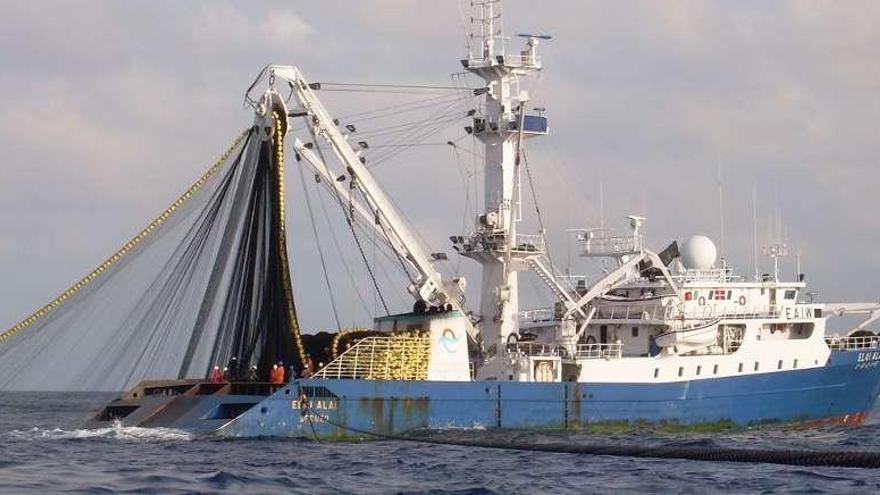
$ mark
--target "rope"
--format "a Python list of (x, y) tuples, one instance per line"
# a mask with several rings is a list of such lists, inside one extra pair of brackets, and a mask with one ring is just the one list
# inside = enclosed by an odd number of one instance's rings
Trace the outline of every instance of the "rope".
[(410, 84), (378, 83), (371, 84), (367, 83), (344, 83), (322, 82), (320, 84), (322, 91), (325, 86), (363, 87), (380, 88), (422, 89), (435, 90), (471, 91), (472, 93), (476, 88), (469, 88), (457, 86), (418, 85)]
[(342, 327), (339, 317), (334, 292), (330, 280), (324, 253), (321, 244), (314, 213), (311, 202), (310, 196), (307, 189), (303, 171), (303, 167), (297, 167), (301, 181), (304, 196), (311, 223), (316, 248), (318, 252), (322, 268), (324, 280), (327, 288), (337, 329), (341, 329)]
[(303, 368), (306, 366), (306, 355), (302, 341), (295, 306), (290, 276), (286, 237), (284, 181), (284, 139), (287, 128), (287, 116), (280, 112), (273, 110), (274, 130), (272, 141), (275, 154), (277, 193), (277, 205), (278, 211), (276, 212), (278, 235), (278, 248), (281, 265), (281, 274), (289, 327)]
[(537, 443), (522, 441), (495, 441), (476, 439), (449, 439), (387, 434), (364, 430), (340, 424), (311, 409), (308, 397), (303, 394), (302, 411), (307, 416), (312, 414), (329, 424), (335, 427), (359, 434), (392, 441), (404, 441), (430, 444), (538, 452), (644, 458), (677, 459), (718, 462), (759, 463), (805, 466), (820, 466), (880, 469), (880, 452), (848, 451), (813, 451), (786, 449), (779, 450), (719, 448), (624, 445), (590, 445), (555, 442), (545, 443)]
[(222, 155), (203, 175), (146, 227), (128, 241), (117, 251), (91, 272), (68, 288), (64, 292), (29, 316), (1, 334), (0, 335), (0, 342), (4, 341), (43, 318), (74, 295), (94, 281), (103, 273), (115, 265), (125, 256), (139, 245), (157, 229), (177, 210), (189, 201), (198, 190), (213, 176), (217, 173), (233, 152), (249, 134), (252, 129), (248, 128), (239, 135)]

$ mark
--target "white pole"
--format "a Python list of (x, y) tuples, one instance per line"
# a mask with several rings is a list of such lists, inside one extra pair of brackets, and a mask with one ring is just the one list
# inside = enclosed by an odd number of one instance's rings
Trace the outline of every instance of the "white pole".
[(752, 192), (752, 202), (753, 224), (753, 253), (754, 273), (755, 281), (759, 281), (758, 242), (758, 231), (757, 210), (756, 189), (753, 185)]
[(726, 258), (727, 254), (726, 250), (725, 227), (725, 220), (723, 198), (723, 186), (722, 165), (722, 161), (720, 147), (716, 147), (716, 154), (717, 176), (719, 210), (720, 224), (720, 251), (722, 260)]

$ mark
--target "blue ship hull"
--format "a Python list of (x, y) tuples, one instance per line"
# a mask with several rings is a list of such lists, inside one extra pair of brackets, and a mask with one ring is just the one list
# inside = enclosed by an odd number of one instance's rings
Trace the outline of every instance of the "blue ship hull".
[(825, 367), (669, 383), (579, 383), (457, 382), (335, 380), (306, 379), (294, 381), (217, 430), (220, 435), (239, 437), (270, 436), (340, 438), (361, 437), (366, 432), (400, 434), (416, 429), (470, 428), (574, 428), (606, 423), (699, 425), (716, 423), (744, 426), (767, 423), (779, 423), (832, 421), (856, 424), (863, 422), (880, 392), (880, 351), (834, 351)]

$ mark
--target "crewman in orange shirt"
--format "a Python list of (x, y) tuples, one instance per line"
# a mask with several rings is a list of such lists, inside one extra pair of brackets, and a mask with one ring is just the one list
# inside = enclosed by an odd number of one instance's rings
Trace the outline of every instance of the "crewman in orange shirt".
[(285, 383), (285, 370), (283, 366), (283, 362), (278, 362), (280, 363), (275, 364), (271, 370), (269, 376), (269, 383), (273, 385), (281, 385)]

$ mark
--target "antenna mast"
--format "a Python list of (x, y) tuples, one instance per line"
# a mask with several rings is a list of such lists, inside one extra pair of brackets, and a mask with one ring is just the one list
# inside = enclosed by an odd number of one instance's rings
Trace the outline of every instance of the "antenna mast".
[(720, 225), (720, 247), (722, 263), (724, 264), (727, 255), (726, 248), (725, 221), (723, 197), (723, 185), (722, 164), (721, 151), (719, 146), (716, 150), (717, 179)]
[(517, 193), (519, 168), (516, 164), (518, 144), (521, 140), (548, 133), (547, 120), (544, 115), (525, 115), (524, 109), (530, 95), (525, 91), (520, 91), (520, 79), (539, 72), (543, 67), (536, 51), (540, 40), (548, 40), (550, 36), (525, 34), (526, 42), (524, 49), (518, 54), (508, 56), (505, 52), (500, 0), (474, 0), (471, 4), (473, 8), (471, 39), (479, 38), (470, 47), (468, 58), (460, 61), (464, 68), (485, 81), (486, 86), (475, 93), (484, 96), (483, 103), (474, 116), (473, 124), (465, 128), (484, 144), (484, 211), (477, 216), (476, 231), (466, 236), (452, 236), (454, 248), (461, 254), (482, 264), (481, 298), (479, 318), (480, 334), (488, 355), (502, 348), (510, 335), (518, 336), (518, 272), (530, 269), (527, 260), (542, 252), (544, 244), (532, 241), (531, 250), (519, 249), (524, 244), (517, 239)]

